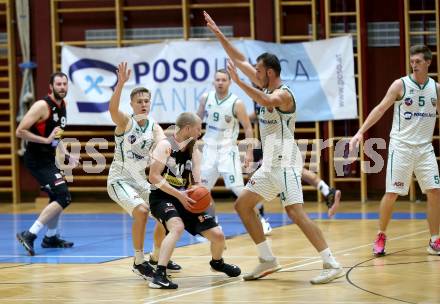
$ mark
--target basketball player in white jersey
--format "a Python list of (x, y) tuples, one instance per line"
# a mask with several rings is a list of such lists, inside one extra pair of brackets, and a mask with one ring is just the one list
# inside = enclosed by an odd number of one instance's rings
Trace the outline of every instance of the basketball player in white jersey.
[[(315, 173), (305, 168), (302, 169), (301, 179), (308, 184), (313, 186), (321, 192), (325, 199), (326, 204), (328, 208), (328, 216), (332, 218), (335, 214), (340, 204), (341, 192), (339, 189), (332, 188), (323, 180)], [(254, 122), (258, 120), (257, 113), (259, 113), (260, 108), (259, 104), (255, 103), (254, 106), (255, 111), (249, 115), (250, 122)], [(262, 151), (261, 147), (260, 149), (254, 149), (254, 162), (260, 162), (262, 158)], [(256, 205), (259, 212), (260, 218), (264, 218), (264, 205), (260, 203)], [(265, 230), (265, 235), (267, 235), (265, 228), (265, 223), (270, 228), (270, 224), (268, 221), (262, 222), (263, 226), (263, 230)], [(260, 89), (253, 83), (253, 87)]]
[[(142, 87), (135, 88), (130, 95), (130, 104), (133, 110), (133, 115), (128, 115), (119, 109), (120, 99), (124, 84), (129, 79), (131, 72), (127, 67), (127, 62), (118, 64), (118, 81), (110, 101), (109, 110), (112, 120), (116, 124), (115, 133), (115, 145), (114, 158), (110, 168), (107, 183), (108, 195), (133, 217), (132, 232), (133, 245), (135, 253), (133, 271), (145, 279), (152, 279), (154, 270), (151, 264), (157, 264), (158, 251), (156, 254), (156, 261), (153, 254), (150, 263), (144, 260), (144, 244), (145, 232), (148, 216), (150, 211), (149, 202), (150, 185), (147, 180), (145, 172), (150, 160), (150, 152), (152, 145), (165, 138), (162, 128), (149, 117), (151, 92), (147, 89)], [(154, 247), (157, 251), (165, 235), (165, 231), (161, 224), (156, 224), (154, 235), (155, 242)], [(168, 268), (175, 271), (181, 270), (180, 266), (170, 261)]]
[[(215, 72), (213, 85), (215, 90), (204, 94), (201, 96), (197, 115), (206, 122), (206, 129), (203, 139), (204, 143), (201, 170), (201, 176), (202, 182), (207, 188), (211, 190), (221, 173), (226, 187), (230, 190), (238, 197), (244, 187), (242, 171), (239, 150), (237, 145), (240, 123), (244, 130), (246, 139), (253, 138), (252, 127), (243, 102), (234, 94), (230, 93), (229, 88), (231, 84), (231, 80), (228, 72), (224, 69), (220, 69)], [(244, 166), (248, 167), (253, 158), (253, 154), (252, 145), (248, 144), (244, 161)], [(262, 223), (265, 234), (269, 234), (272, 230), (270, 226), (262, 216), (260, 219)], [(214, 205), (210, 213), (214, 216)]]
[[(278, 58), (274, 54), (264, 53), (257, 58), (256, 68), (250, 64), (245, 56), (229, 42), (209, 15), (205, 11), (204, 13), (208, 28), (215, 34), (229, 57), (228, 70), (233, 81), (253, 100), (262, 106), (258, 115), (260, 127), (260, 135), (263, 146), (263, 164), (254, 174), (236, 201), (235, 208), (247, 230), (257, 247), (260, 264), (251, 272), (244, 276), (244, 280), (255, 280), (282, 269), (272, 252), (271, 248), (264, 235), (260, 221), (253, 210), (256, 204), (263, 199), (270, 201), (279, 194), (287, 214), (299, 227), (308, 239), (320, 253), (323, 260), (324, 268), (320, 275), (312, 279), (310, 283), (317, 284), (327, 283), (342, 276), (344, 271), (329, 249), (321, 231), (315, 223), (309, 219), (303, 208), (303, 202), (301, 181), (302, 159), (298, 148), (294, 140), (293, 132), (296, 116), (296, 102), (292, 91), (286, 86), (282, 84), (280, 76), (281, 66)], [(265, 90), (263, 92), (240, 80), (237, 74), (236, 65), (252, 82)]]
[(433, 134), (436, 122), (436, 113), (440, 113), (438, 97), (440, 96), (440, 85), (427, 75), (432, 58), (432, 54), (428, 47), (423, 45), (415, 45), (410, 48), (410, 62), (413, 72), (409, 75), (396, 80), (392, 83), (383, 99), (371, 112), (359, 130), (350, 142), (350, 149), (353, 150), (363, 138), (363, 134), (377, 122), (390, 107), (394, 104), (394, 114), (390, 136), (386, 180), (386, 192), (381, 201), (380, 208), (379, 230), (373, 248), (373, 253), (378, 256), (385, 255), (386, 229), (391, 218), (394, 204), (399, 195), (407, 195), (413, 173), (417, 178), (420, 188), (427, 196), (427, 218), (431, 236), (427, 250), (429, 254), (440, 255), (439, 225), (440, 221), (440, 183), (438, 165), (432, 144)]

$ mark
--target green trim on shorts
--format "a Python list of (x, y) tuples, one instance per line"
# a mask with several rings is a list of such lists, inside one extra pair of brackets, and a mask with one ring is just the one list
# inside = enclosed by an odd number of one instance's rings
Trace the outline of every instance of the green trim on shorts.
[(126, 194), (128, 198), (129, 196), (128, 192), (124, 189), (124, 187), (123, 186), (118, 180), (117, 183), (122, 189)]
[(393, 172), (393, 161), (394, 149), (391, 154), (391, 164), (390, 168), (391, 174), (391, 180), (392, 182)]
[(120, 200), (119, 196), (118, 196), (114, 186), (113, 184), (114, 183), (110, 184), (113, 189), (114, 192), (118, 200)]
[(288, 192), (287, 186), (287, 182), (286, 169), (284, 169), (284, 181), (285, 185), (286, 193)]
[(298, 177), (297, 176), (293, 167), (292, 170), (294, 174), (297, 186), (298, 190), (299, 188)]
[(235, 158), (235, 153), (233, 150), (232, 153), (233, 164), (234, 172), (234, 178), (235, 176), (236, 171)]

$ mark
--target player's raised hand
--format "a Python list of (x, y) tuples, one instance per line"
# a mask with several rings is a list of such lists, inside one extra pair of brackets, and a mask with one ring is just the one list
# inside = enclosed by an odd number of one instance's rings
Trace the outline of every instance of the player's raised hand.
[(237, 83), (240, 81), (238, 74), (237, 69), (235, 65), (232, 60), (228, 58), (227, 67), (228, 73), (229, 73), (232, 80)]
[(352, 138), (349, 143), (349, 152), (351, 152), (355, 150), (359, 145), (363, 138), (363, 134), (358, 132), (352, 137)]
[(217, 35), (221, 35), (222, 33), (219, 28), (214, 21), (206, 11), (203, 11), (203, 12), (207, 27), (217, 36)]
[(124, 84), (129, 79), (131, 74), (131, 70), (127, 68), (127, 62), (121, 62), (118, 66), (117, 72), (118, 80), (119, 83)]

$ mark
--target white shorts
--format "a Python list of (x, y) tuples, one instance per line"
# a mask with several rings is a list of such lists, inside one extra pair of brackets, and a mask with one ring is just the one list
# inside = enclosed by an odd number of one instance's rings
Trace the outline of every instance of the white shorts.
[(203, 148), (203, 154), (201, 168), (201, 178), (202, 182), (208, 189), (212, 189), (220, 175), (223, 177), (226, 188), (230, 189), (234, 187), (243, 187), (244, 185), (240, 157), (239, 150), (236, 145), (218, 150), (216, 146), (207, 145), (205, 144)]
[(107, 183), (107, 190), (109, 195), (111, 199), (117, 203), (132, 216), (132, 212), (138, 205), (143, 204), (147, 204), (149, 207), (149, 198), (150, 190), (149, 183), (145, 182), (141, 185), (135, 182), (131, 182), (126, 180), (112, 180)]
[(263, 197), (267, 201), (274, 199), (279, 194), (283, 207), (294, 204), (303, 203), (303, 196), (301, 180), (301, 170), (299, 173), (297, 169), (290, 167), (274, 167), (270, 168), (260, 167), (252, 176), (244, 188)]
[(414, 171), (420, 187), (423, 193), (430, 189), (440, 188), (440, 183), (438, 166), (437, 161), (432, 144), (431, 143), (420, 145), (410, 145), (397, 140), (391, 139), (389, 145), (386, 180), (386, 192), (392, 193), (396, 193), (400, 195), (406, 195), (408, 194), (412, 176)]

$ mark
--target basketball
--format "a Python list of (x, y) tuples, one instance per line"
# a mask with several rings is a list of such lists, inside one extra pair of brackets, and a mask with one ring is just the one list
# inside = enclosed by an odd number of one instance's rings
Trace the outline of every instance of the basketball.
[(200, 186), (196, 188), (195, 189), (195, 190), (189, 193), (189, 197), (195, 201), (195, 203), (191, 206), (193, 207), (186, 209), (192, 213), (201, 213), (205, 211), (209, 208), (212, 198), (210, 192), (206, 187)]

